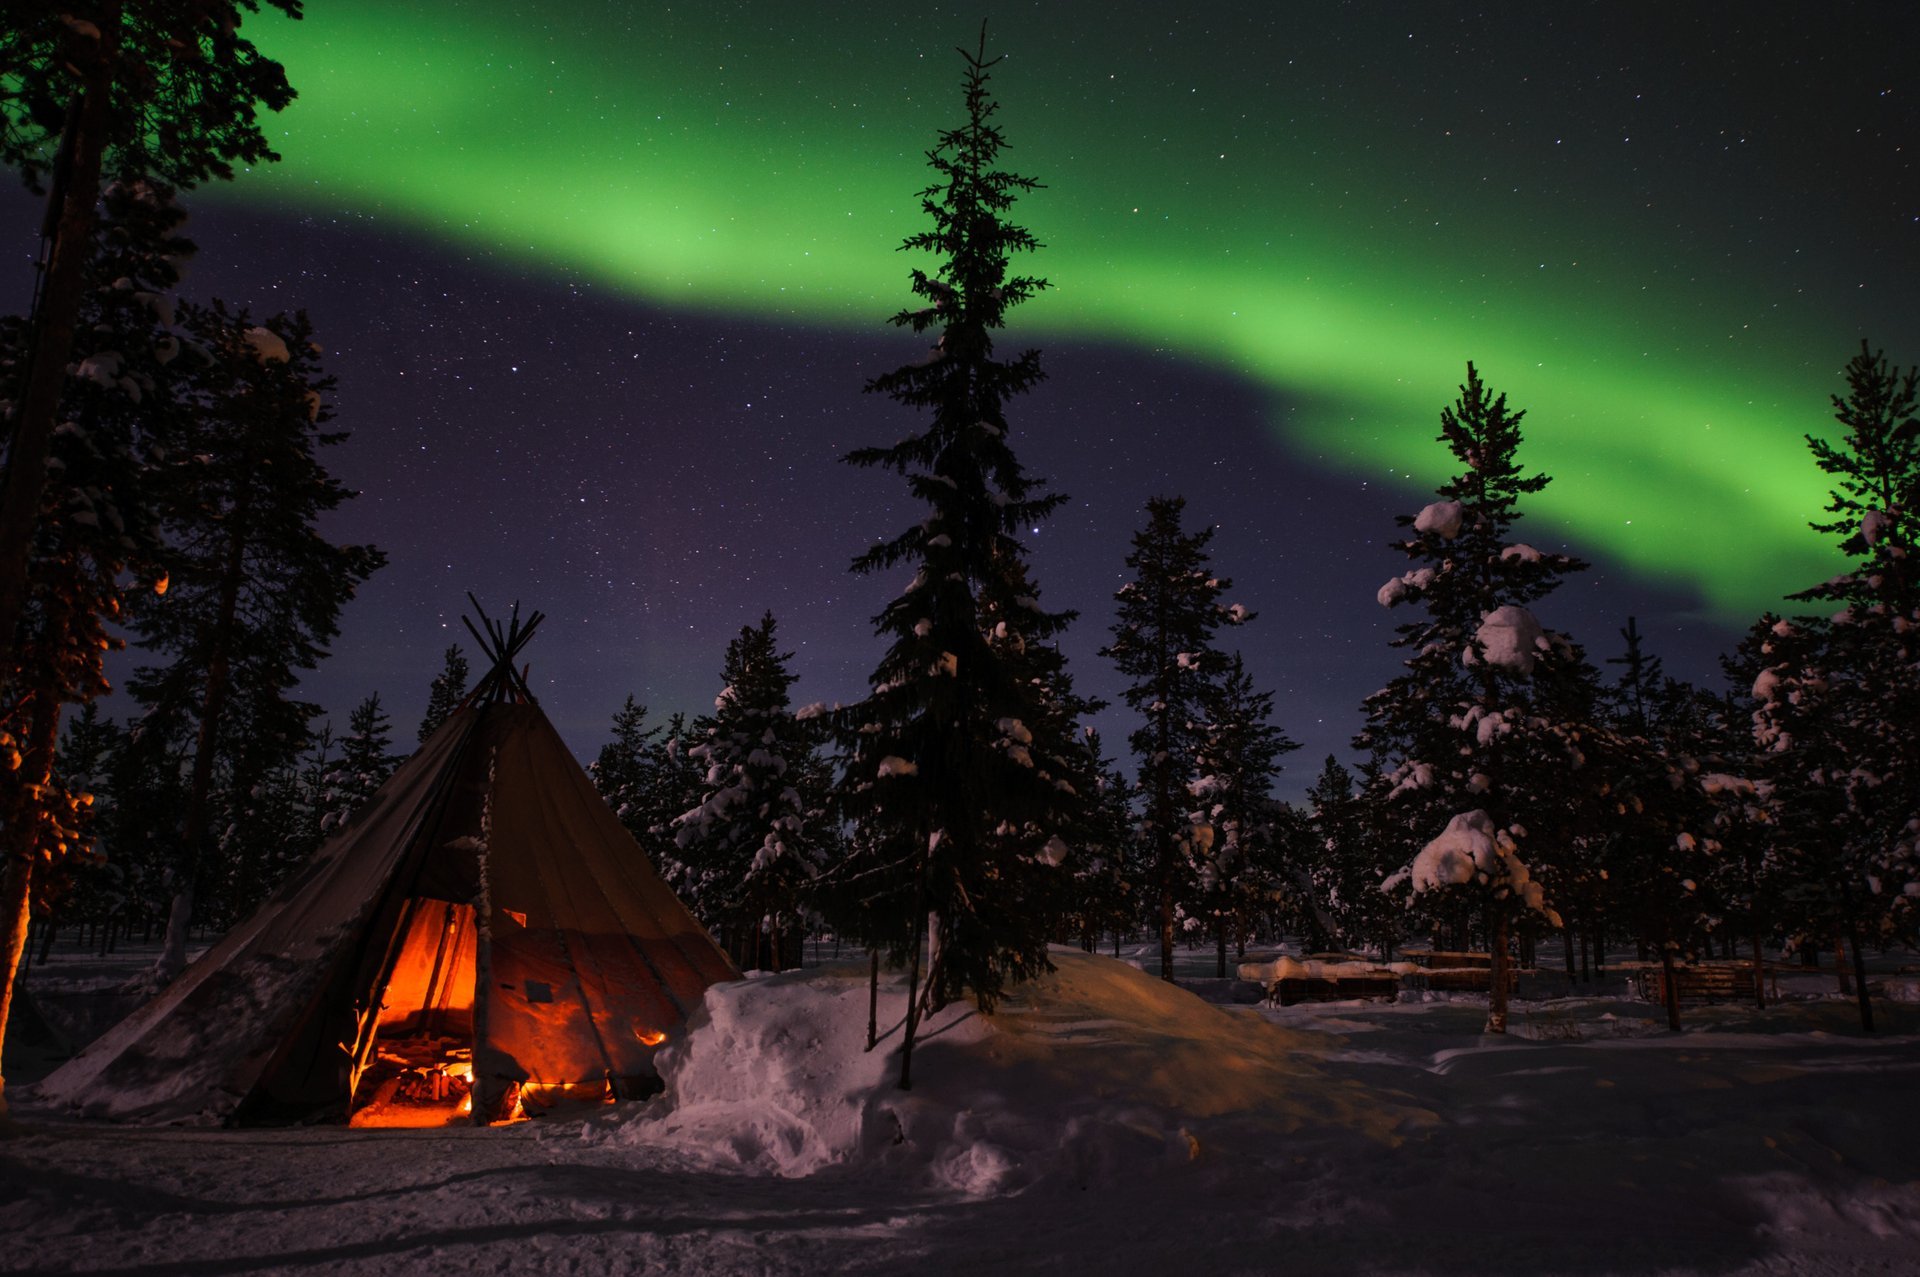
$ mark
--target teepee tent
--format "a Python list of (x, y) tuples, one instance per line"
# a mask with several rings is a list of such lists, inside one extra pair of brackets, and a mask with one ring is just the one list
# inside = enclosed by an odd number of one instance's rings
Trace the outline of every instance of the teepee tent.
[(563, 1096), (636, 1098), (659, 1087), (652, 1055), (701, 1001), (707, 986), (738, 975), (601, 798), (533, 698), (513, 661), (541, 617), (520, 624), (517, 610), (506, 626), (486, 619), (475, 635), (494, 662), (467, 701), (289, 881), (173, 983), (38, 1086), (40, 1098), (92, 1116), (144, 1122), (275, 1123), (369, 1118), (406, 1100), (427, 1116), (465, 1096), (476, 1121), (496, 1120)]

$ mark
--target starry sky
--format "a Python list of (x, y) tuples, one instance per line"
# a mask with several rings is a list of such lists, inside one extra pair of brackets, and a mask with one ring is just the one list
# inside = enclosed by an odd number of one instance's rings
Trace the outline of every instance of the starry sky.
[[(1386, 542), (1450, 470), (1434, 435), (1470, 359), (1528, 415), (1525, 460), (1555, 476), (1519, 534), (1596, 564), (1538, 610), (1604, 658), (1631, 614), (1671, 672), (1707, 682), (1743, 623), (1837, 563), (1806, 526), (1825, 492), (1802, 437), (1830, 426), (1827, 398), (1863, 336), (1904, 364), (1920, 360), (1913, 301), (1920, 278), (1920, 104), (1910, 64), (1920, 18), (1908, 5), (1747, 3), (1379, 4), (877, 3), (538, 4), (316, 0), (301, 23), (263, 14), (248, 33), (285, 67), (301, 99), (266, 125), (285, 161), (193, 195), (191, 293), (270, 311), (304, 305), (339, 378), (337, 471), (363, 494), (330, 530), (383, 546), (393, 560), (348, 609), (341, 641), (308, 692), (338, 715), (376, 689), (409, 741), (432, 674), (472, 590), (492, 609), (517, 599), (550, 615), (529, 655), (535, 689), (577, 752), (590, 757), (626, 693), (662, 712), (710, 705), (726, 639), (770, 607), (795, 658), (800, 701), (857, 699), (881, 650), (868, 619), (903, 582), (848, 576), (852, 556), (918, 517), (895, 478), (838, 465), (840, 454), (914, 429), (906, 410), (859, 393), (864, 380), (920, 352), (884, 319), (908, 301), (900, 239), (919, 228), (925, 147), (960, 115), (958, 56), (986, 16), (1011, 166), (1044, 182), (1017, 210), (1046, 246), (1031, 265), (1055, 287), (1012, 313), (1006, 343), (1041, 347), (1050, 379), (1008, 413), (1022, 461), (1074, 498), (1031, 542), (1046, 602), (1082, 612), (1066, 643), (1082, 688), (1115, 697), (1118, 681), (1097, 655), (1146, 498), (1184, 494), (1192, 521), (1216, 524), (1215, 562), (1261, 619), (1231, 635), (1303, 750), (1282, 789), (1295, 793), (1358, 726), (1358, 701), (1395, 673), (1394, 622), (1372, 596), (1401, 563)], [(24, 309), (37, 213), (28, 196), (7, 194), (8, 287)]]

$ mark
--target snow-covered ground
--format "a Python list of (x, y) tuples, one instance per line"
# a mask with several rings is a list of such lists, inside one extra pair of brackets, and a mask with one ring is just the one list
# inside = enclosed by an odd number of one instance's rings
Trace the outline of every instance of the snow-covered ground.
[(26, 1131), (0, 1144), (0, 1271), (193, 1274), (257, 1272), (1132, 1273), (1838, 1274), (1920, 1272), (1920, 1006), (1880, 1002), (1881, 1034), (1860, 1034), (1853, 1005), (1803, 977), (1777, 1009), (1688, 1008), (1688, 1031), (1668, 1034), (1660, 1009), (1624, 996), (1517, 1003), (1509, 1041), (1481, 1037), (1484, 1000), (1311, 1004), (1282, 1009), (1232, 1004), (1230, 982), (1194, 982), (1213, 1002), (1111, 960), (1058, 949), (1058, 970), (987, 1018), (958, 1006), (933, 1019), (916, 1051), (914, 1091), (892, 1088), (903, 989), (883, 987), (880, 1051), (865, 1053), (865, 964), (759, 977), (713, 991), (704, 1019), (668, 1050), (669, 1094), (654, 1102), (486, 1129), (140, 1129), (77, 1123), (16, 1103)]

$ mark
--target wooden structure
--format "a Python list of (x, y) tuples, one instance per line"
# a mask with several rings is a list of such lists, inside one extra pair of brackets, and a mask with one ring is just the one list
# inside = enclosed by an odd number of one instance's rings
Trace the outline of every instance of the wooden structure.
[[(1754, 1001), (1756, 997), (1756, 974), (1753, 964), (1736, 962), (1687, 965), (1676, 965), (1674, 969), (1676, 1000), (1683, 1003), (1692, 1002)], [(1650, 1003), (1665, 1004), (1667, 1000), (1663, 968), (1656, 964), (1637, 969), (1634, 979), (1637, 992)], [(1759, 975), (1769, 1003), (1777, 1000), (1779, 995), (1776, 975), (1771, 968), (1763, 968)]]

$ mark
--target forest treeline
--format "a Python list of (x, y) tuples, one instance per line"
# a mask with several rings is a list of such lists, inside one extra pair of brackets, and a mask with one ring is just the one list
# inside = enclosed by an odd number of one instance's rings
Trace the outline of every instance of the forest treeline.
[[(1668, 678), (1629, 617), (1598, 651), (1545, 624), (1546, 601), (1583, 562), (1520, 539), (1525, 502), (1550, 482), (1523, 462), (1522, 418), (1471, 366), (1438, 425), (1455, 470), (1398, 529), (1407, 567), (1376, 594), (1401, 616), (1402, 673), (1364, 703), (1357, 773), (1328, 757), (1303, 802), (1277, 800), (1285, 711), (1232, 647), (1239, 626), (1258, 623), (1212, 558), (1205, 492), (1151, 500), (1131, 541), (1112, 617), (1093, 622), (1045, 607), (1020, 536), (1067, 499), (1021, 467), (1012, 404), (1044, 376), (1038, 352), (995, 349), (1010, 311), (1048, 286), (1019, 267), (1040, 245), (1011, 212), (1034, 180), (1005, 170), (984, 45), (964, 54), (964, 121), (930, 148), (907, 307), (892, 319), (926, 348), (866, 387), (899, 403), (912, 433), (845, 459), (903, 482), (921, 516), (851, 564), (912, 574), (872, 622), (886, 649), (856, 704), (799, 706), (771, 613), (716, 652), (720, 687), (711, 713), (658, 720), (629, 696), (591, 770), (599, 789), (676, 889), (744, 966), (790, 966), (802, 935), (830, 931), (909, 973), (904, 1085), (918, 1016), (963, 996), (990, 1010), (1009, 985), (1047, 968), (1046, 944), (1157, 936), (1163, 977), (1181, 940), (1211, 944), (1221, 973), (1252, 936), (1299, 935), (1311, 950), (1391, 953), (1412, 936), (1490, 948), (1498, 965), (1559, 933), (1571, 975), (1586, 976), (1609, 941), (1632, 940), (1663, 960), (1787, 945), (1846, 953), (1869, 1018), (1861, 946), (1912, 941), (1920, 895), (1920, 615), (1912, 556), (1920, 471), (1915, 374), (1862, 345), (1832, 403), (1839, 431), (1807, 440), (1832, 493), (1823, 523), (1846, 568), (1755, 623), (1711, 689)], [(403, 760), (389, 706), (369, 695), (336, 737), (295, 690), (336, 636), (341, 608), (384, 557), (321, 537), (318, 520), (350, 495), (328, 471), (332, 387), (307, 320), (181, 297), (180, 191), (271, 157), (255, 117), (292, 97), (279, 69), (239, 36), (235, 0), (126, 0), (110, 24), (9, 5), (0, 155), (49, 201), (39, 283), (30, 315), (0, 324), (7, 477), (0, 503), (0, 821), (8, 991), (31, 915), (168, 938), (157, 979), (178, 971), (190, 924), (219, 931), (241, 917), (357, 810)], [(1104, 706), (1077, 691), (1059, 640), (1070, 624), (1102, 624), (1135, 726), (1120, 752), (1085, 725)], [(472, 671), (456, 646), (425, 693), (419, 740), (457, 711)], [(126, 721), (100, 716), (107, 654), (134, 645)], [(1505, 980), (1496, 972), (1489, 1029), (1503, 1030)]]

